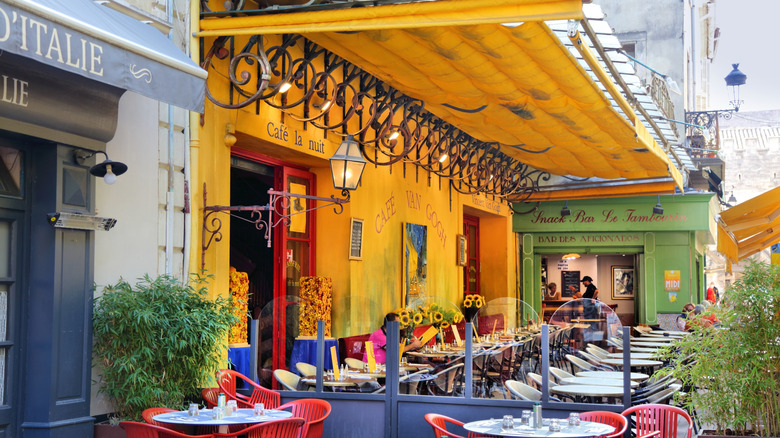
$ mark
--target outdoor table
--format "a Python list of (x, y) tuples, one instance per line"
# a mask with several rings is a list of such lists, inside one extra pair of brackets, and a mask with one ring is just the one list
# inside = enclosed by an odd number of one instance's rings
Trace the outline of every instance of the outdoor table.
[(580, 426), (569, 426), (567, 419), (559, 419), (559, 423), (562, 429), (558, 432), (549, 432), (549, 419), (543, 419), (543, 424), (542, 428), (536, 429), (529, 426), (520, 424), (520, 418), (514, 418), (514, 428), (506, 430), (502, 428), (502, 419), (494, 419), (474, 421), (464, 424), (463, 427), (466, 431), (482, 434), (487, 434), (492, 436), (511, 437), (525, 437), (532, 438), (536, 437), (555, 438), (582, 438), (602, 436), (614, 432), (615, 428), (605, 424), (586, 421), (581, 421)]
[[(583, 371), (581, 372), (577, 372), (575, 376), (582, 377), (608, 378), (617, 379), (623, 379), (623, 372), (613, 371)], [(641, 381), (646, 380), (650, 377), (648, 374), (632, 372), (630, 374), (630, 379), (633, 381)]]
[[(658, 352), (662, 349), (661, 348), (655, 347), (641, 347), (631, 346), (630, 351), (633, 353), (654, 353)], [(621, 351), (624, 349), (620, 348), (616, 348)]]
[(666, 336), (684, 337), (688, 334), (687, 332), (677, 331), (675, 331), (653, 330), (645, 335)]
[[(650, 367), (659, 366), (663, 364), (663, 362), (654, 360), (638, 359), (634, 359), (632, 358), (630, 362), (629, 366), (633, 368), (638, 367)], [(610, 365), (623, 366), (623, 359), (614, 359), (608, 358), (601, 361), (602, 363)]]
[(669, 346), (672, 344), (661, 342), (631, 342), (631, 347), (647, 347), (664, 348)]
[[(605, 397), (609, 398), (620, 397), (624, 396), (624, 388), (620, 386), (590, 385), (559, 385), (557, 386), (553, 386), (550, 390), (552, 393), (563, 394), (575, 397), (575, 401), (577, 402), (584, 398), (597, 397)], [(630, 392), (633, 394), (634, 390), (630, 388)]]
[[(638, 359), (652, 359), (658, 356), (654, 353), (646, 352), (634, 352), (632, 349), (630, 356), (631, 360)], [(623, 353), (609, 353), (607, 356), (608, 359), (623, 359)]]
[[(622, 379), (612, 378), (588, 377), (582, 377), (574, 376), (576, 377), (565, 378), (561, 380), (561, 384), (568, 385), (586, 385), (623, 387), (623, 383)], [(639, 386), (639, 383), (635, 381), (630, 381), (630, 387), (635, 388)]]
[(198, 416), (189, 416), (187, 411), (179, 411), (160, 414), (153, 417), (153, 420), (161, 423), (190, 426), (194, 429), (200, 426), (218, 426), (220, 433), (228, 433), (228, 426), (233, 425), (239, 425), (243, 424), (248, 425), (292, 417), (292, 412), (281, 410), (266, 409), (264, 415), (260, 416), (254, 416), (254, 409), (237, 409), (236, 413), (230, 416), (226, 416), (221, 419), (212, 419), (212, 409), (201, 409)]
[[(323, 375), (323, 386), (332, 388), (356, 386), (367, 382), (376, 381), (376, 378), (365, 375), (350, 374), (349, 376), (345, 376), (344, 380), (337, 380), (331, 375)], [(305, 376), (299, 380), (305, 384), (312, 386), (316, 385), (316, 376)]]
[(681, 339), (674, 337), (652, 336), (645, 336), (643, 337), (635, 338), (631, 338), (631, 343), (638, 342), (654, 342), (669, 343), (678, 341)]

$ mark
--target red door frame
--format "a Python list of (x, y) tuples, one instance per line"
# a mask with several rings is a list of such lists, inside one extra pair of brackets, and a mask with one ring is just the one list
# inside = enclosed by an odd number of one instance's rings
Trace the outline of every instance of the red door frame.
[[(479, 217), (463, 214), (463, 230), (467, 240), (469, 235), (468, 230), (469, 226), (475, 227), (475, 240), (477, 244), (475, 245), (475, 257), (469, 257), (469, 248), (472, 244), (472, 242), (468, 242), (466, 258), (467, 263), (464, 269), (464, 294), (475, 293), (480, 293), (479, 283), (480, 273), (479, 229)], [(476, 260), (476, 268), (475, 277), (476, 291), (469, 291), (468, 286), (469, 275), (468, 271), (470, 263), (468, 262), (473, 259)]]
[[(313, 210), (306, 213), (309, 238), (293, 238), (288, 235), (286, 226), (279, 226), (274, 229), (274, 240), (280, 244), (274, 247), (276, 279), (274, 289), (275, 305), (274, 314), (276, 315), (274, 323), (273, 358), (273, 369), (287, 369), (285, 362), (286, 358), (286, 311), (289, 304), (287, 300), (287, 273), (286, 252), (289, 241), (308, 241), (309, 245), (308, 264), (308, 272), (301, 272), (301, 276), (311, 276), (315, 272), (315, 244), (316, 216)], [(288, 166), (276, 167), (275, 176), (275, 190), (288, 191), (287, 182), (289, 177), (297, 177), (309, 180), (310, 195), (316, 196), (316, 180), (315, 175), (305, 170), (293, 168)]]

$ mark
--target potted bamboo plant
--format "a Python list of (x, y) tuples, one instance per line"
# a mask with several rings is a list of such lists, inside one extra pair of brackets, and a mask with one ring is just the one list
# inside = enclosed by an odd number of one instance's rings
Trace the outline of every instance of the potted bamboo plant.
[(123, 280), (105, 287), (102, 295), (95, 300), (93, 317), (94, 365), (100, 368), (99, 392), (108, 395), (118, 419), (140, 421), (142, 410), (151, 407), (183, 408), (188, 400), (199, 400), (199, 389), (214, 376), (214, 372), (224, 365), (223, 352), (230, 328), (236, 320), (226, 299), (210, 299), (201, 278), (187, 284), (167, 275), (152, 278), (147, 275), (134, 286)]
[(686, 395), (678, 400), (689, 408), (694, 408), (698, 418), (704, 425), (715, 425), (712, 435), (780, 437), (780, 266), (754, 262), (747, 268), (741, 278), (729, 289), (721, 305), (712, 311), (720, 322), (714, 326), (697, 322), (697, 318), (705, 318), (709, 315), (699, 315), (690, 323), (693, 333), (678, 344), (678, 361), (669, 371), (683, 382)]

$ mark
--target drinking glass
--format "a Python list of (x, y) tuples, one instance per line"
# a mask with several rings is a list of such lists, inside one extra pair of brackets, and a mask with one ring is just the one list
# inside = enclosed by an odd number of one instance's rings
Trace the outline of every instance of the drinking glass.
[(199, 414), (199, 405), (196, 403), (190, 403), (188, 409), (188, 416), (198, 416)]
[(237, 401), (235, 400), (229, 400), (231, 401), (227, 401), (225, 412), (225, 416), (231, 416), (235, 414), (238, 408), (237, 407)]
[(561, 429), (559, 423), (557, 419), (551, 419), (549, 423), (549, 431), (552, 432), (559, 432)]
[(506, 430), (515, 428), (514, 427), (514, 420), (512, 415), (505, 415), (503, 416), (502, 425), (502, 429)]
[(224, 412), (222, 407), (217, 406), (212, 409), (212, 418), (215, 419), (220, 419), (224, 418)]
[(522, 426), (530, 426), (530, 422), (531, 416), (532, 414), (530, 410), (523, 410), (521, 415), (521, 419), (520, 422)]
[(579, 426), (580, 424), (580, 418), (579, 413), (570, 413), (570, 415), (568, 419), (568, 422), (570, 426)]
[(254, 406), (254, 415), (257, 416), (261, 416), (265, 414), (264, 409), (264, 404), (262, 403), (256, 403)]

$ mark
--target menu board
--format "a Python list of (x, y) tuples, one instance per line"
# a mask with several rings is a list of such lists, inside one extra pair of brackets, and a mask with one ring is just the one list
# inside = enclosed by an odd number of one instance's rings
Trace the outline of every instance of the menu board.
[[(580, 291), (580, 271), (561, 271), (561, 289), (560, 289), (562, 297), (573, 297), (574, 293)], [(568, 286), (574, 286), (574, 291), (572, 291)]]
[(350, 228), (350, 237), (349, 260), (362, 260), (362, 243), (363, 223), (363, 219), (352, 218)]

